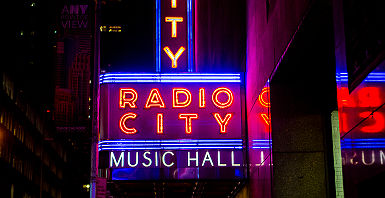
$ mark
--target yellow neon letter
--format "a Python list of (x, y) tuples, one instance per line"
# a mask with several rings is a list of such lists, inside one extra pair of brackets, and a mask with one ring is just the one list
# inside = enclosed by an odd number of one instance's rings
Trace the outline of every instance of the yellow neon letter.
[[(173, 95), (173, 108), (183, 108), (189, 106), (191, 102), (191, 93), (188, 89), (182, 88), (174, 88), (172, 89)], [(181, 102), (179, 100), (179, 94), (184, 94), (186, 97), (185, 101)]]
[[(223, 109), (226, 108), (230, 107), (233, 104), (234, 98), (232, 91), (229, 89), (224, 87), (220, 87), (215, 90), (212, 95), (212, 100), (213, 104), (219, 108)], [(225, 102), (223, 102), (219, 101), (218, 96), (220, 93), (224, 93), (228, 96), (228, 100)]]
[(172, 8), (176, 8), (177, 6), (177, 0), (171, 0), (171, 6)]
[(168, 46), (167, 46), (163, 48), (166, 53), (168, 56), (172, 61), (172, 68), (177, 68), (177, 61), (180, 56), (181, 56), (185, 49), (182, 45), (178, 50), (175, 55), (172, 52)]
[(159, 90), (157, 88), (153, 88), (150, 93), (147, 99), (145, 106), (145, 108), (155, 107), (166, 108), (163, 100), (161, 95), (160, 94)]
[(205, 88), (200, 88), (199, 91), (199, 108), (205, 108), (206, 104), (205, 103)]
[[(119, 101), (119, 107), (121, 108), (125, 108), (126, 104), (128, 104), (130, 108), (137, 108), (137, 107), (135, 103), (138, 97), (138, 95), (135, 89), (129, 88), (120, 88)], [(132, 97), (130, 98), (126, 98), (126, 94), (131, 94)]]
[(128, 128), (125, 123), (127, 120), (128, 119), (135, 119), (137, 116), (137, 114), (130, 112), (128, 113), (127, 113), (123, 115), (122, 116), (119, 122), (119, 126), (122, 132), (126, 134), (134, 134), (138, 131), (134, 128)]
[(223, 120), (222, 117), (218, 114), (220, 113), (213, 113), (214, 116), (216, 120), (220, 126), (220, 133), (225, 133), (227, 132), (226, 127), (228, 124), (233, 115), (234, 114), (230, 113), (226, 114), (225, 118)]
[(185, 119), (185, 130), (186, 134), (191, 134), (192, 130), (192, 126), (191, 121), (193, 119), (198, 119), (198, 115), (197, 113), (189, 114), (188, 113), (184, 114), (181, 113), (178, 115), (179, 119)]
[(157, 116), (157, 134), (163, 134), (163, 113), (158, 113)]
[(176, 38), (177, 36), (177, 22), (183, 22), (183, 17), (165, 17), (165, 22), (171, 22), (171, 36), (172, 38)]

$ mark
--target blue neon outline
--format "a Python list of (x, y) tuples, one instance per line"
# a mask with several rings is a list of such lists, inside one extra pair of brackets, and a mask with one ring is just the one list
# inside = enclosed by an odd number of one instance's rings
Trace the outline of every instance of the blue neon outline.
[(153, 150), (160, 149), (158, 150), (176, 149), (174, 150), (183, 149), (243, 149), (243, 139), (179, 139), (173, 140), (175, 139), (167, 140), (145, 140), (119, 139), (117, 140), (105, 140), (99, 141), (98, 149), (99, 151), (108, 150)]
[(160, 0), (156, 0), (155, 3), (156, 1), (156, 72), (161, 72), (160, 56), (161, 42), (161, 27), (160, 23), (161, 19), (161, 15)]
[(193, 40), (193, 36), (192, 31), (193, 30), (192, 23), (192, 0), (186, 0), (187, 4), (187, 38), (188, 56), (188, 72), (193, 72), (193, 56), (192, 52), (193, 52), (192, 48), (193, 44), (192, 45)]
[[(383, 72), (372, 72), (371, 74), (370, 72), (364, 80), (364, 82), (385, 82), (385, 73)], [(348, 81), (348, 73), (342, 72), (343, 73), (338, 73), (337, 71), (336, 75), (336, 79), (337, 81), (346, 82)]]
[(177, 73), (173, 74), (167, 73), (168, 74), (150, 73), (145, 73), (147, 74), (141, 73), (137, 74), (123, 73), (108, 73), (100, 75), (100, 84), (113, 83), (174, 83), (178, 82), (189, 83), (204, 82), (219, 83), (223, 82), (224, 83), (241, 83), (241, 77), (239, 73), (229, 74), (219, 74), (197, 73)]

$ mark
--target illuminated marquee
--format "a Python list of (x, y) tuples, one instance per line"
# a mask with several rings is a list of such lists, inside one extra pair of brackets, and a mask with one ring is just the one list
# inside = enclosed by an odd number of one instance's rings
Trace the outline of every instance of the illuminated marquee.
[[(198, 139), (205, 138), (237, 138), (241, 137), (241, 95), (239, 83), (233, 83), (240, 80), (239, 75), (229, 76), (217, 76), (218, 79), (213, 79), (214, 75), (203, 77), (199, 75), (188, 75), (183, 78), (179, 76), (158, 75), (148, 76), (123, 76), (117, 75), (113, 77), (109, 75), (103, 76), (102, 83), (102, 96), (109, 99), (102, 102), (103, 115), (108, 115), (108, 119), (103, 119), (103, 136), (107, 139), (136, 139), (140, 138), (147, 139), (161, 139), (194, 138)], [(170, 80), (180, 80), (183, 82), (190, 78), (194, 83), (157, 83), (161, 78), (166, 82)], [(133, 78), (146, 80), (153, 79), (155, 83), (129, 83)], [(211, 80), (224, 81), (221, 83), (205, 83)], [(226, 83), (227, 79), (235, 81)], [(126, 84), (122, 79), (129, 80)], [(195, 82), (197, 80), (203, 81), (201, 83)]]
[[(179, 74), (134, 74), (111, 73), (101, 75), (100, 79), (101, 85), (101, 103), (100, 122), (100, 134), (99, 151), (108, 153), (108, 162), (105, 166), (113, 169), (113, 179), (139, 179), (137, 174), (131, 178), (118, 176), (122, 174), (127, 175), (126, 169), (149, 169), (141, 173), (148, 176), (139, 177), (143, 179), (155, 179), (147, 172), (158, 169), (165, 172), (164, 168), (171, 169), (188, 169), (194, 172), (187, 176), (176, 176), (172, 175), (161, 177), (165, 179), (170, 178), (176, 179), (219, 178), (244, 178), (244, 144), (242, 138), (243, 125), (242, 120), (242, 106), (241, 78), (239, 74), (195, 74), (191, 73)], [(208, 173), (203, 173), (202, 168), (220, 168), (228, 170), (231, 174), (223, 172), (219, 175), (214, 176)]]

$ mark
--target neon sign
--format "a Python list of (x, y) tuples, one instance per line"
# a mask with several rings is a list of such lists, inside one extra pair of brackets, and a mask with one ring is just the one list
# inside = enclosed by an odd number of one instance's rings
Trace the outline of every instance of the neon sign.
[(365, 123), (364, 123), (358, 127), (359, 131), (364, 134), (373, 133), (383, 133), (385, 130), (385, 112), (382, 110), (377, 111), (372, 113), (373, 110), (378, 107), (384, 103), (384, 96), (381, 96), (384, 92), (382, 87), (367, 86), (356, 90), (354, 94), (349, 94), (348, 88), (343, 87), (338, 90), (338, 100), (339, 106), (344, 108), (342, 112), (340, 113), (341, 121), (340, 127), (341, 133), (345, 133), (354, 127), (354, 123), (358, 123), (363, 119), (368, 118)]
[(192, 15), (191, 9), (192, 5), (191, 0), (157, 0), (157, 46), (157, 72), (183, 72), (192, 71), (191, 55), (192, 51), (191, 47), (192, 41), (192, 25), (191, 21)]
[[(243, 125), (242, 120), (242, 96), (240, 84), (241, 79), (239, 74), (195, 74), (191, 73), (177, 74), (135, 74), (109, 73), (100, 76), (101, 92), (100, 131), (99, 151), (107, 155), (108, 164), (104, 163), (104, 167), (112, 169), (113, 179), (154, 179), (152, 175), (156, 175), (160, 172), (150, 172), (156, 169), (162, 170), (169, 169), (188, 170), (192, 173), (183, 176), (184, 179), (211, 178), (244, 178), (244, 144), (242, 138)], [(223, 172), (219, 175), (214, 176), (209, 172), (204, 171), (208, 168), (226, 168), (230, 173)], [(125, 177), (132, 168), (136, 173), (131, 177)], [(163, 179), (176, 178), (175, 174), (162, 177)], [(138, 176), (137, 169), (147, 169), (142, 173)], [(177, 179), (183, 177), (179, 175)]]
[(102, 96), (109, 99), (102, 102), (103, 109), (102, 116), (107, 115), (102, 124), (103, 130), (103, 135), (105, 139), (124, 139), (128, 138), (159, 139), (194, 138), (240, 138), (242, 129), (241, 124), (241, 97), (240, 88), (238, 83), (222, 83), (219, 85), (216, 83), (199, 83), (183, 84), (135, 83), (107, 83), (102, 86)]

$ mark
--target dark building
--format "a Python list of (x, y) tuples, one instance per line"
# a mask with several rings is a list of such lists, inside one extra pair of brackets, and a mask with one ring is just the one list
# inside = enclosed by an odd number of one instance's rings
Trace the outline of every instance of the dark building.
[[(80, 145), (87, 148), (87, 144), (80, 144), (80, 138), (74, 137), (70, 140), (59, 135), (57, 126), (55, 122), (55, 88), (55, 82), (61, 86), (69, 86), (67, 76), (60, 78), (54, 78), (65, 70), (64, 59), (65, 44), (58, 42), (60, 24), (56, 21), (60, 2), (54, 1), (14, 1), (5, 3), (6, 7), (13, 10), (14, 18), (7, 20), (11, 39), (3, 60), (10, 65), (0, 67), (1, 79), (1, 114), (2, 142), (1, 147), (2, 185), (1, 192), (4, 197), (62, 197), (88, 195), (88, 189), (89, 161), (83, 156), (77, 158)], [(81, 79), (76, 98), (80, 94), (90, 92), (83, 86), (90, 83), (87, 75), (79, 76), (80, 71), (86, 70), (85, 62), (89, 62), (90, 48), (83, 48), (82, 54), (87, 54), (77, 59), (80, 64), (75, 64), (72, 75), (74, 79)], [(66, 90), (59, 90), (62, 96), (57, 101), (63, 101), (71, 99), (69, 104), (61, 105), (63, 111), (75, 111), (76, 106), (72, 104), (74, 96)], [(81, 116), (84, 121), (88, 119), (88, 106), (83, 105), (90, 100), (88, 95), (85, 100), (78, 102), (78, 106), (82, 105)], [(55, 61), (61, 68), (55, 71)], [(83, 46), (87, 44), (82, 40), (78, 46)], [(87, 163), (84, 169), (78, 168)], [(55, 54), (61, 54), (56, 60)], [(79, 158), (83, 162), (79, 166)], [(81, 124), (87, 125), (86, 121)], [(85, 179), (81, 179), (82, 175)]]
[(65, 143), (59, 140), (55, 135), (55, 129), (54, 124), (50, 118), (52, 113), (40, 108), (40, 109), (29, 103), (22, 90), (16, 88), (12, 80), (4, 73), (2, 73), (1, 80), (2, 84), (0, 92), (0, 113), (0, 133), (0, 160), (2, 172), (1, 183), (1, 188), (2, 196), (7, 197), (64, 197), (69, 194), (65, 190), (70, 186), (68, 174), (70, 170), (68, 170), (71, 155)]

